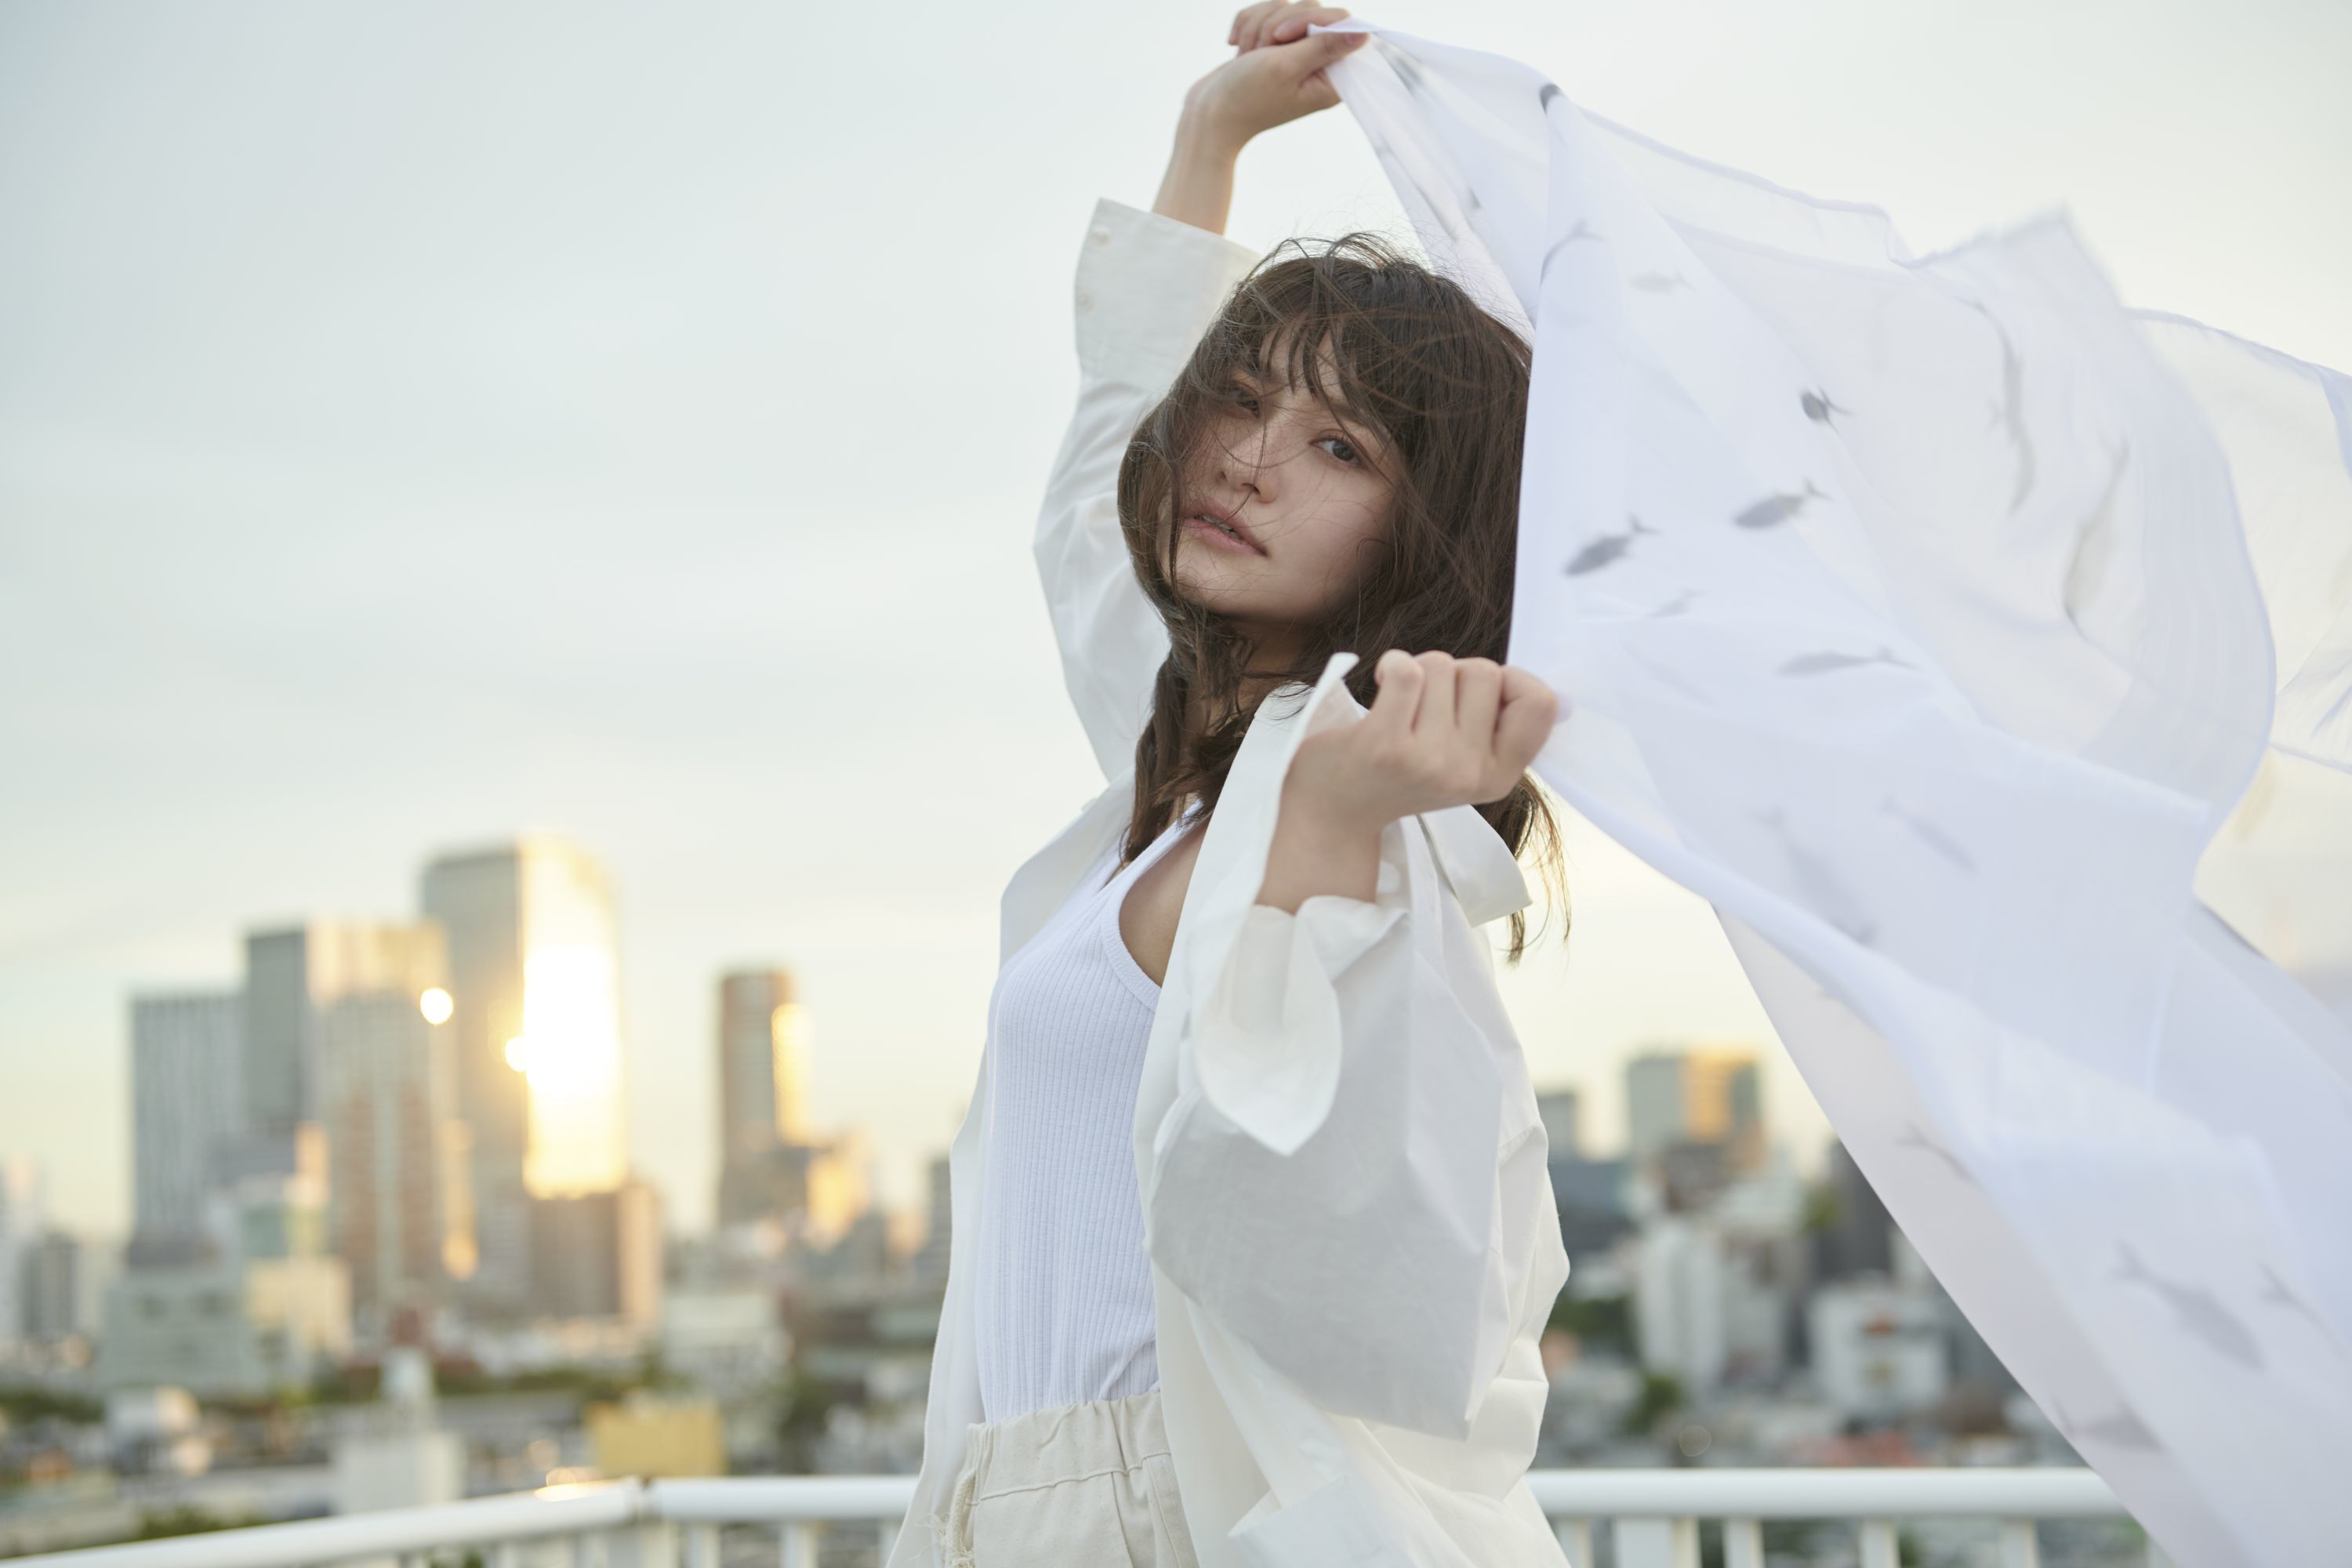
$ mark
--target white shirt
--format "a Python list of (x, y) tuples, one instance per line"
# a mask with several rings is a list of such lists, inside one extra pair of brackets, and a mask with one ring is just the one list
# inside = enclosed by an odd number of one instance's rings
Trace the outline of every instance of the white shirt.
[(1131, 1139), (1136, 1098), (1160, 988), (1137, 963), (1120, 931), (1121, 908), (1132, 885), (1192, 824), (1181, 817), (1125, 867), (1117, 866), (1118, 844), (1107, 848), (1058, 911), (1002, 969), (991, 999), (990, 1037), (994, 1056), (988, 1111), (992, 1148), (982, 1194), (974, 1321), (983, 1415), (991, 1423), (1046, 1407), (1128, 1397), (1158, 1387), (1153, 1294)]
[[(1340, 679), (1355, 658), (1340, 654), (1312, 688), (1288, 687), (1260, 703), (1204, 831), (1153, 1020), (1134, 1109), (1132, 1150), (1152, 1272), (1160, 1395), (1183, 1510), (1203, 1568), (1506, 1568), (1566, 1562), (1526, 1481), (1548, 1390), (1536, 1342), (1567, 1273), (1533, 1092), (1477, 927), (1530, 901), (1517, 862), (1481, 816), (1466, 805), (1389, 825), (1372, 902), (1321, 894), (1290, 913), (1258, 904), (1286, 768), (1305, 735), (1363, 714)], [(1074, 703), (1109, 782), (1066, 828), (1015, 872), (1002, 900), (1000, 962), (1020, 951), (1123, 830), (1131, 808), (1133, 752), (1166, 637), (1134, 578), (1118, 529), (1115, 479), (1124, 447), (1256, 252), (1184, 223), (1106, 199), (1097, 202), (1076, 270), (1078, 405), (1049, 479), (1034, 545)], [(991, 1039), (951, 1160), (950, 1271), (932, 1368), (923, 1468), (889, 1568), (940, 1568), (932, 1532), (982, 1408), (976, 1331), (977, 1244), (994, 1142), (987, 1113), (999, 1042)]]

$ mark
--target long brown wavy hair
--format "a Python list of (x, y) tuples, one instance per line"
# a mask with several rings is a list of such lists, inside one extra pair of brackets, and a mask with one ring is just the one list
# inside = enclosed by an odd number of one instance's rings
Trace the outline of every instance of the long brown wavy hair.
[[(1410, 258), (1379, 234), (1357, 230), (1324, 244), (1287, 239), (1237, 284), (1169, 391), (1136, 429), (1118, 471), (1117, 506), (1138, 579), (1165, 623), (1171, 647), (1156, 677), (1151, 716), (1137, 744), (1134, 799), (1121, 864), (1152, 843), (1192, 797), (1213, 811), (1256, 704), (1244, 695), (1244, 675), (1277, 678), (1261, 692), (1315, 679), (1336, 650), (1360, 656), (1344, 680), (1360, 703), (1374, 701), (1373, 663), (1390, 647), (1504, 660), (1510, 629), (1519, 480), (1532, 346), (1455, 283)], [(1353, 591), (1326, 624), (1306, 627), (1297, 662), (1283, 669), (1252, 663), (1255, 651), (1238, 625), (1188, 600), (1174, 586), (1179, 520), (1197, 510), (1185, 487), (1217, 438), (1218, 419), (1244, 372), (1257, 381), (1304, 387), (1344, 429), (1374, 424), (1381, 440), (1355, 443), (1391, 486), (1392, 502), (1384, 537), (1366, 546)], [(1522, 859), (1532, 847), (1552, 906), (1567, 910), (1559, 826), (1532, 778), (1524, 775), (1507, 797), (1476, 808)], [(1507, 962), (1517, 963), (1528, 942), (1524, 911), (1512, 913)], [(1321, 348), (1328, 343), (1339, 386), (1325, 385)]]

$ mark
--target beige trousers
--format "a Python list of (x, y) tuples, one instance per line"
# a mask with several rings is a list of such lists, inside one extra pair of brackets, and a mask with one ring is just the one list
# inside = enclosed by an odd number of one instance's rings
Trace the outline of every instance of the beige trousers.
[(1125, 1398), (1049, 1408), (970, 1428), (970, 1446), (943, 1519), (935, 1521), (944, 1562), (951, 1568), (1199, 1568), (1181, 1512), (1157, 1391)]

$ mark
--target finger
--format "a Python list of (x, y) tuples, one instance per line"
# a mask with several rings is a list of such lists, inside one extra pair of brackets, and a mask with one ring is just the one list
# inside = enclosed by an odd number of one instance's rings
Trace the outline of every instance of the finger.
[(1454, 659), (1444, 652), (1433, 650), (1416, 657), (1425, 674), (1424, 687), (1413, 726), (1415, 733), (1449, 738), (1454, 726), (1455, 701)]
[(1378, 689), (1364, 723), (1372, 726), (1374, 734), (1395, 739), (1410, 735), (1426, 683), (1424, 667), (1402, 650), (1392, 648), (1382, 654), (1373, 668)]
[(1299, 6), (1276, 17), (1268, 32), (1270, 42), (1287, 42), (1307, 37), (1309, 26), (1328, 26), (1346, 17), (1349, 14), (1342, 8), (1318, 6)]
[(1303, 61), (1313, 69), (1321, 70), (1349, 56), (1370, 36), (1365, 33), (1322, 33), (1307, 39), (1298, 46), (1298, 52)]
[(1240, 47), (1244, 53), (1266, 42), (1265, 34), (1271, 22), (1281, 8), (1281, 0), (1266, 0), (1266, 3), (1250, 7), (1243, 13), (1240, 21)]
[(1482, 755), (1491, 751), (1495, 741), (1495, 727), (1501, 701), (1501, 667), (1491, 659), (1472, 658), (1455, 661), (1455, 728)]

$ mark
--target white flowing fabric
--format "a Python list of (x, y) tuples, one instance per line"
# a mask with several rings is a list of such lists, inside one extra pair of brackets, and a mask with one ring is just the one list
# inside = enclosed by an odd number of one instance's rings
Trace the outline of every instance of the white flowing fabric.
[(2186, 1568), (2352, 1562), (2339, 1490), (2352, 1451), (2352, 1041), (2345, 1024), (2198, 901), (2191, 877), (2270, 747), (2334, 769), (2352, 767), (2352, 382), (2189, 322), (2124, 309), (2063, 216), (2047, 216), (1931, 257), (1910, 256), (1879, 209), (1815, 200), (1681, 154), (1580, 110), (1529, 67), (1349, 21), (1374, 38), (1331, 70), (1433, 260), (1534, 342), (1511, 659), (1547, 676), (1572, 710), (1536, 768), (1578, 811), (1714, 906), (1784, 1043), (1861, 1167), (1972, 1322), (2150, 1531)]

